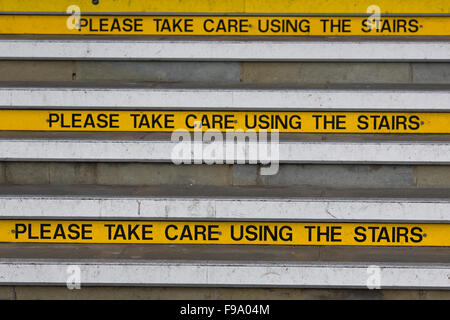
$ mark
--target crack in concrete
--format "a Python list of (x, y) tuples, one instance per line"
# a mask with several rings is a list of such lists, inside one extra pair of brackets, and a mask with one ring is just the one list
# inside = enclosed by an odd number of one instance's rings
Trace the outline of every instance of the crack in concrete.
[(141, 214), (141, 201), (139, 200), (137, 200), (138, 209), (137, 213), (139, 217)]
[(329, 208), (327, 205), (326, 210), (326, 212), (327, 214), (335, 219), (339, 219), (331, 213)]

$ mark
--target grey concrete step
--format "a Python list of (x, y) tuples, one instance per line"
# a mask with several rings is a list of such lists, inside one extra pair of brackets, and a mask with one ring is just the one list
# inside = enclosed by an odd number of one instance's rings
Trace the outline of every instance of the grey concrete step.
[(422, 61), (427, 62), (450, 61), (450, 45), (448, 41), (436, 40), (390, 41), (377, 39), (372, 41), (363, 40), (339, 41), (333, 39), (312, 41), (293, 39), (289, 41), (271, 40), (264, 40), (256, 41), (252, 38), (248, 40), (217, 41), (203, 38), (202, 40), (190, 40), (185, 38), (181, 40), (145, 40), (141, 38), (129, 40), (121, 38), (112, 40), (98, 39), (29, 39), (0, 39), (0, 59), (87, 60), (176, 60), (187, 61), (191, 60), (200, 61), (366, 61)]
[(74, 83), (70, 82), (50, 83), (4, 83), (0, 89), (0, 108), (7, 108), (94, 109), (128, 109), (207, 110), (301, 110), (396, 111), (400, 110), (417, 112), (422, 110), (431, 112), (450, 110), (450, 100), (449, 85), (340, 85), (318, 86), (270, 86), (253, 85), (237, 86), (212, 86), (205, 84), (181, 84), (134, 83), (96, 82)]
[(190, 220), (233, 220), (282, 221), (340, 221), (345, 222), (360, 221), (403, 222), (450, 223), (450, 189), (331, 189), (304, 187), (246, 187), (176, 186), (130, 187), (85, 186), (21, 186), (1, 185), (0, 190), (0, 218), (5, 219), (130, 219), (165, 220), (169, 219)]
[[(278, 141), (267, 140), (255, 134), (253, 141), (244, 139), (252, 136), (246, 133), (236, 135), (239, 140), (226, 141), (225, 133), (222, 141), (214, 143), (207, 141), (194, 141), (195, 134), (189, 134), (189, 139), (181, 143), (178, 139), (172, 138), (170, 133), (150, 133), (58, 132), (1, 132), (0, 137), (0, 161), (7, 161), (121, 162), (153, 162), (195, 164), (201, 163), (214, 164), (254, 164), (261, 163), (272, 166), (277, 163), (289, 163), (293, 164), (310, 163), (333, 164), (420, 164), (437, 165), (450, 164), (450, 139), (448, 135), (434, 135), (394, 134), (390, 135), (324, 134), (281, 134)], [(211, 146), (221, 152), (211, 154)], [(254, 150), (250, 158), (250, 150)]]
[(86, 247), (71, 245), (9, 245), (1, 244), (0, 251), (3, 258), (0, 264), (0, 284), (5, 285), (59, 285), (78, 284), (82, 286), (118, 286), (178, 286), (221, 287), (236, 286), (240, 287), (345, 288), (368, 288), (375, 285), (379, 288), (412, 289), (450, 289), (450, 281), (448, 277), (450, 270), (448, 249), (440, 248), (421, 250), (374, 248), (368, 250), (360, 248), (345, 249), (341, 248), (315, 248), (291, 247), (277, 248), (261, 247), (257, 248), (220, 246), (134, 246), (123, 245), (107, 246), (103, 245)]

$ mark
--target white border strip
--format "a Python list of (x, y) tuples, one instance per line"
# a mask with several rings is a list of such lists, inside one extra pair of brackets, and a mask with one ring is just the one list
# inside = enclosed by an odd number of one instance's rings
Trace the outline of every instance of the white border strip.
[(81, 286), (98, 285), (141, 286), (186, 286), (225, 287), (229, 286), (238, 287), (279, 287), (368, 288), (368, 284), (372, 284), (370, 277), (375, 270), (380, 273), (380, 288), (450, 289), (450, 266), (418, 266), (414, 265), (404, 266), (382, 265), (379, 270), (368, 265), (290, 264), (222, 264), (200, 263), (151, 263), (147, 264), (115, 263), (70, 264), (62, 262), (44, 263), (46, 262), (30, 262), (0, 263), (0, 285), (66, 285), (74, 266), (79, 267), (81, 278)]
[(168, 220), (250, 220), (287, 221), (291, 220), (306, 221), (322, 220), (331, 221), (401, 222), (450, 223), (450, 200), (392, 199), (331, 199), (327, 198), (307, 199), (298, 198), (294, 199), (232, 198), (219, 199), (212, 197), (168, 198), (160, 197), (138, 198), (117, 198), (93, 196), (0, 196), (0, 219), (44, 219), (48, 218), (63, 219), (127, 219)]
[(339, 90), (330, 89), (324, 90), (297, 89), (293, 90), (227, 89), (157, 89), (153, 88), (137, 89), (111, 88), (100, 89), (92, 88), (0, 88), (0, 107), (7, 108), (21, 107), (32, 108), (76, 108), (85, 109), (98, 108), (149, 109), (183, 109), (190, 110), (207, 109), (226, 110), (230, 109), (253, 110), (283, 109), (288, 110), (351, 110), (355, 111), (370, 110), (386, 111), (393, 110), (412, 110), (439, 111), (450, 110), (450, 90), (359, 90), (355, 89)]
[[(390, 142), (386, 141), (374, 142), (365, 141), (359, 142), (342, 142), (324, 141), (318, 142), (282, 141), (278, 144), (236, 142), (235, 147), (234, 163), (249, 163), (248, 151), (255, 146), (254, 150), (258, 150), (257, 161), (261, 163), (324, 163), (401, 164), (450, 164), (450, 142), (433, 142), (429, 141), (419, 142)], [(146, 162), (172, 162), (172, 154), (177, 156), (178, 142), (163, 141), (77, 140), (50, 140), (46, 139), (26, 140), (14, 139), (10, 140), (0, 140), (0, 161), (81, 161)], [(209, 160), (215, 163), (226, 161), (226, 144), (221, 144), (225, 156), (212, 159), (207, 158), (208, 154), (207, 144), (194, 143), (202, 148), (204, 155), (203, 160)], [(189, 163), (202, 158), (201, 154), (193, 153)], [(191, 150), (198, 150), (192, 144)], [(268, 151), (264, 152), (265, 147)]]
[(118, 40), (0, 40), (0, 59), (58, 59), (81, 60), (85, 59), (106, 60), (170, 60), (251, 61), (450, 61), (450, 43), (446, 41), (303, 41), (193, 41), (179, 40), (175, 41), (159, 40)]

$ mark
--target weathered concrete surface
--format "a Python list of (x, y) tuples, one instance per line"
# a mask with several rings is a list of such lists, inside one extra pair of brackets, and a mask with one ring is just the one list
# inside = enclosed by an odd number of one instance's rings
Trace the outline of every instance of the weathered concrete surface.
[(49, 173), (49, 183), (52, 184), (62, 185), (69, 184), (95, 184), (97, 180), (97, 165), (94, 163), (49, 163), (48, 167)]
[(242, 185), (257, 185), (259, 181), (260, 173), (260, 167), (257, 165), (233, 165), (232, 168), (232, 184), (237, 186)]
[(276, 175), (270, 176), (266, 176), (260, 175), (259, 166), (233, 166), (233, 184), (238, 185), (296, 186), (327, 186), (339, 188), (340, 187), (399, 187), (411, 187), (415, 186), (413, 166), (391, 166), (369, 165), (311, 165), (283, 164), (279, 166), (279, 171)]
[(417, 166), (415, 169), (415, 175), (416, 183), (418, 187), (431, 188), (435, 188), (450, 187), (450, 166)]
[(450, 219), (450, 189), (396, 188), (321, 188), (290, 186), (286, 187), (251, 186), (173, 185), (136, 186), (45, 185), (0, 185), (1, 207), (0, 216), (6, 219), (14, 219), (18, 217), (34, 219), (59, 219), (63, 218), (78, 219), (171, 219), (178, 220), (193, 219), (258, 220), (272, 221), (287, 220), (359, 221), (410, 222), (447, 223)]
[(14, 184), (48, 184), (50, 180), (49, 177), (49, 169), (48, 171), (49, 164), (44, 162), (36, 163), (18, 162), (14, 163), (5, 163), (5, 175), (7, 183)]
[(89, 163), (67, 162), (0, 162), (0, 184), (25, 185), (96, 185), (126, 185), (130, 186), (173, 185), (210, 185), (223, 186), (227, 185), (244, 186), (302, 186), (348, 188), (450, 188), (450, 166), (423, 166), (373, 165), (331, 165), (309, 164), (281, 164), (277, 175), (267, 176), (260, 175), (260, 165), (179, 165), (156, 163)]
[(0, 81), (71, 81), (77, 78), (76, 77), (75, 62), (69, 61), (0, 61)]
[(435, 83), (450, 84), (450, 63), (412, 63), (412, 81), (415, 83)]
[(11, 286), (0, 286), (0, 300), (13, 300), (17, 299), (16, 292), (15, 288)]
[(380, 83), (405, 83), (428, 84), (450, 84), (450, 63), (358, 63), (314, 62), (242, 62), (241, 80), (245, 83), (270, 83), (274, 84), (279, 83), (289, 84), (296, 83), (311, 84), (348, 83), (365, 83), (369, 84)]
[(450, 247), (390, 247), (302, 246), (238, 245), (174, 245), (110, 244), (37, 244), (3, 243), (0, 246), (0, 252), (3, 262), (12, 261), (30, 261), (34, 260), (45, 261), (57, 260), (65, 263), (104, 262), (135, 262), (176, 261), (193, 262), (197, 261), (218, 262), (237, 262), (244, 261), (250, 263), (261, 263), (278, 261), (285, 263), (345, 263), (388, 264), (411, 264), (446, 265), (450, 264)]
[(97, 36), (91, 35), (87, 43), (84, 37), (75, 35), (49, 36), (3, 35), (0, 41), (0, 59), (39, 59), (86, 60), (84, 59), (127, 61), (148, 61), (152, 60), (161, 61), (292, 61), (358, 61), (363, 62), (422, 61), (426, 62), (439, 61), (448, 61), (448, 52), (450, 48), (447, 36), (433, 37), (415, 36), (409, 37), (407, 42), (403, 36), (390, 36), (388, 41), (384, 37), (372, 36), (353, 36), (349, 38), (329, 37), (310, 38), (306, 37), (276, 36), (276, 38), (264, 36), (207, 36), (197, 36), (193, 37), (177, 36), (121, 36), (119, 41), (115, 36), (101, 35)]
[(11, 299), (24, 300), (40, 300), (44, 299), (67, 300), (89, 299), (98, 300), (104, 299), (109, 300), (138, 300), (142, 299), (163, 300), (288, 300), (311, 299), (344, 299), (348, 300), (359, 299), (382, 300), (419, 300), (427, 299), (434, 300), (439, 299), (450, 300), (450, 291), (412, 290), (398, 290), (326, 289), (298, 289), (256, 288), (212, 288), (160, 287), (83, 287), (79, 290), (70, 290), (64, 287), (15, 286), (0, 287), (12, 294)]
[(240, 83), (240, 64), (231, 62), (161, 62), (149, 61), (143, 62), (97, 61), (0, 61), (0, 81), (97, 81), (101, 80), (120, 81), (141, 81), (164, 82), (197, 82)]
[(189, 165), (177, 166), (173, 164), (145, 164), (131, 163), (127, 164), (99, 163), (97, 167), (97, 183), (101, 185), (151, 185), (168, 184), (191, 185), (227, 185), (231, 184), (231, 174), (230, 166), (222, 165), (207, 166), (197, 165)]
[(6, 183), (6, 176), (5, 169), (6, 165), (4, 163), (0, 163), (0, 183), (2, 184)]
[(288, 202), (292, 199), (305, 200), (307, 201), (317, 199), (365, 201), (374, 200), (385, 200), (389, 203), (408, 202), (415, 199), (429, 204), (431, 199), (439, 203), (449, 203), (450, 195), (450, 188), (344, 188), (301, 186), (242, 186), (180, 185), (125, 186), (89, 185), (18, 185), (2, 184), (0, 188), (0, 195), (6, 198), (16, 199), (22, 197), (38, 198), (55, 199), (71, 196), (92, 199), (116, 199), (125, 201), (137, 199), (144, 200), (148, 198), (162, 198), (169, 201), (173, 198), (184, 198), (195, 201), (198, 197), (206, 201), (212, 198), (219, 200), (244, 200), (257, 202), (261, 199), (284, 199)]
[(41, 162), (9, 162), (1, 164), (0, 169), (4, 168), (4, 177), (3, 179), (5, 183), (22, 185), (27, 184), (96, 184), (96, 175), (97, 165), (92, 163), (73, 163)]
[(241, 78), (243, 83), (269, 83), (276, 84), (305, 83), (309, 84), (348, 83), (409, 83), (411, 78), (410, 67), (408, 63), (347, 63), (325, 62), (273, 62), (269, 63), (263, 62), (243, 62), (242, 67)]
[[(5, 162), (0, 164), (0, 183), (16, 184), (20, 185), (31, 184), (35, 185), (42, 184), (67, 185), (76, 184), (127, 185), (131, 186), (164, 184), (169, 185), (253, 185), (276, 186), (356, 187), (367, 188), (377, 187), (386, 188), (415, 187), (414, 166), (367, 165), (301, 165), (287, 164), (281, 165), (278, 174), (271, 176), (260, 176), (260, 167), (255, 165), (179, 165), (156, 163), (83, 163), (33, 162)], [(417, 169), (416, 177), (419, 186), (428, 187), (432, 186), (443, 187), (449, 185), (441, 182), (446, 176), (439, 178), (438, 174), (433, 178), (439, 180), (423, 180), (422, 175), (423, 169)], [(2, 170), (4, 166), (5, 178), (2, 178)]]
[(76, 80), (110, 80), (125, 81), (123, 80), (138, 81), (171, 82), (208, 82), (239, 83), (240, 79), (240, 67), (239, 63), (211, 62), (156, 62), (152, 61), (142, 62), (120, 62), (118, 61), (110, 62), (76, 61)]
[(425, 63), (405, 62), (195, 62), (181, 61), (177, 62), (149, 61), (23, 61), (19, 60), (11, 61), (0, 61), (0, 81), (123, 81), (180, 82), (234, 83), (275, 84), (330, 84), (337, 83), (348, 84), (353, 83), (368, 84), (389, 83), (450, 84), (450, 63), (436, 62)]
[(282, 164), (278, 174), (273, 176), (260, 176), (261, 185), (282, 185), (286, 186), (293, 185), (332, 186), (337, 188), (342, 187), (405, 187), (410, 187), (414, 186), (413, 173), (412, 167), (404, 166), (379, 166), (375, 165), (371, 166), (365, 165), (335, 165), (331, 166), (327, 165), (296, 165)]

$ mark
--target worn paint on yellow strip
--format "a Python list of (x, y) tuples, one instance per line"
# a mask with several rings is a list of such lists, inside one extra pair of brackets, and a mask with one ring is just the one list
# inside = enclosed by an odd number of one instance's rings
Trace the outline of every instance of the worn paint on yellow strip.
[(59, 221), (19, 220), (0, 220), (0, 242), (47, 243), (142, 243), (165, 244), (238, 244), (271, 245), (333, 245), (356, 246), (450, 246), (450, 224), (404, 224), (350, 223), (327, 223), (267, 222), (191, 222), (169, 221)]
[(244, 17), (230, 16), (223, 17), (193, 16), (84, 16), (77, 18), (59, 15), (48, 16), (42, 15), (0, 15), (0, 34), (37, 34), (48, 35), (52, 34), (65, 35), (158, 35), (223, 36), (378, 36), (441, 36), (450, 35), (450, 16), (446, 17), (383, 17), (378, 20), (368, 21), (367, 17), (264, 17), (248, 16)]
[(0, 110), (0, 130), (15, 131), (85, 131), (126, 132), (170, 132), (178, 129), (182, 129), (190, 131), (215, 129), (223, 132), (238, 130), (272, 131), (277, 130), (283, 133), (418, 133), (450, 133), (450, 113), (352, 112), (259, 112), (237, 111), (232, 112), (216, 111), (169, 111), (79, 110)]
[(371, 0), (272, 0), (195, 0), (161, 0), (157, 1), (151, 0), (99, 0), (96, 6), (92, 0), (79, 0), (75, 1), (69, 0), (1, 0), (0, 5), (0, 11), (41, 12), (65, 12), (67, 7), (71, 5), (77, 5), (85, 12), (155, 12), (212, 13), (324, 13), (328, 14), (339, 13), (366, 13), (369, 6), (376, 5), (380, 8), (382, 13), (426, 13), (441, 14), (450, 12), (448, 0), (379, 0), (375, 2)]

